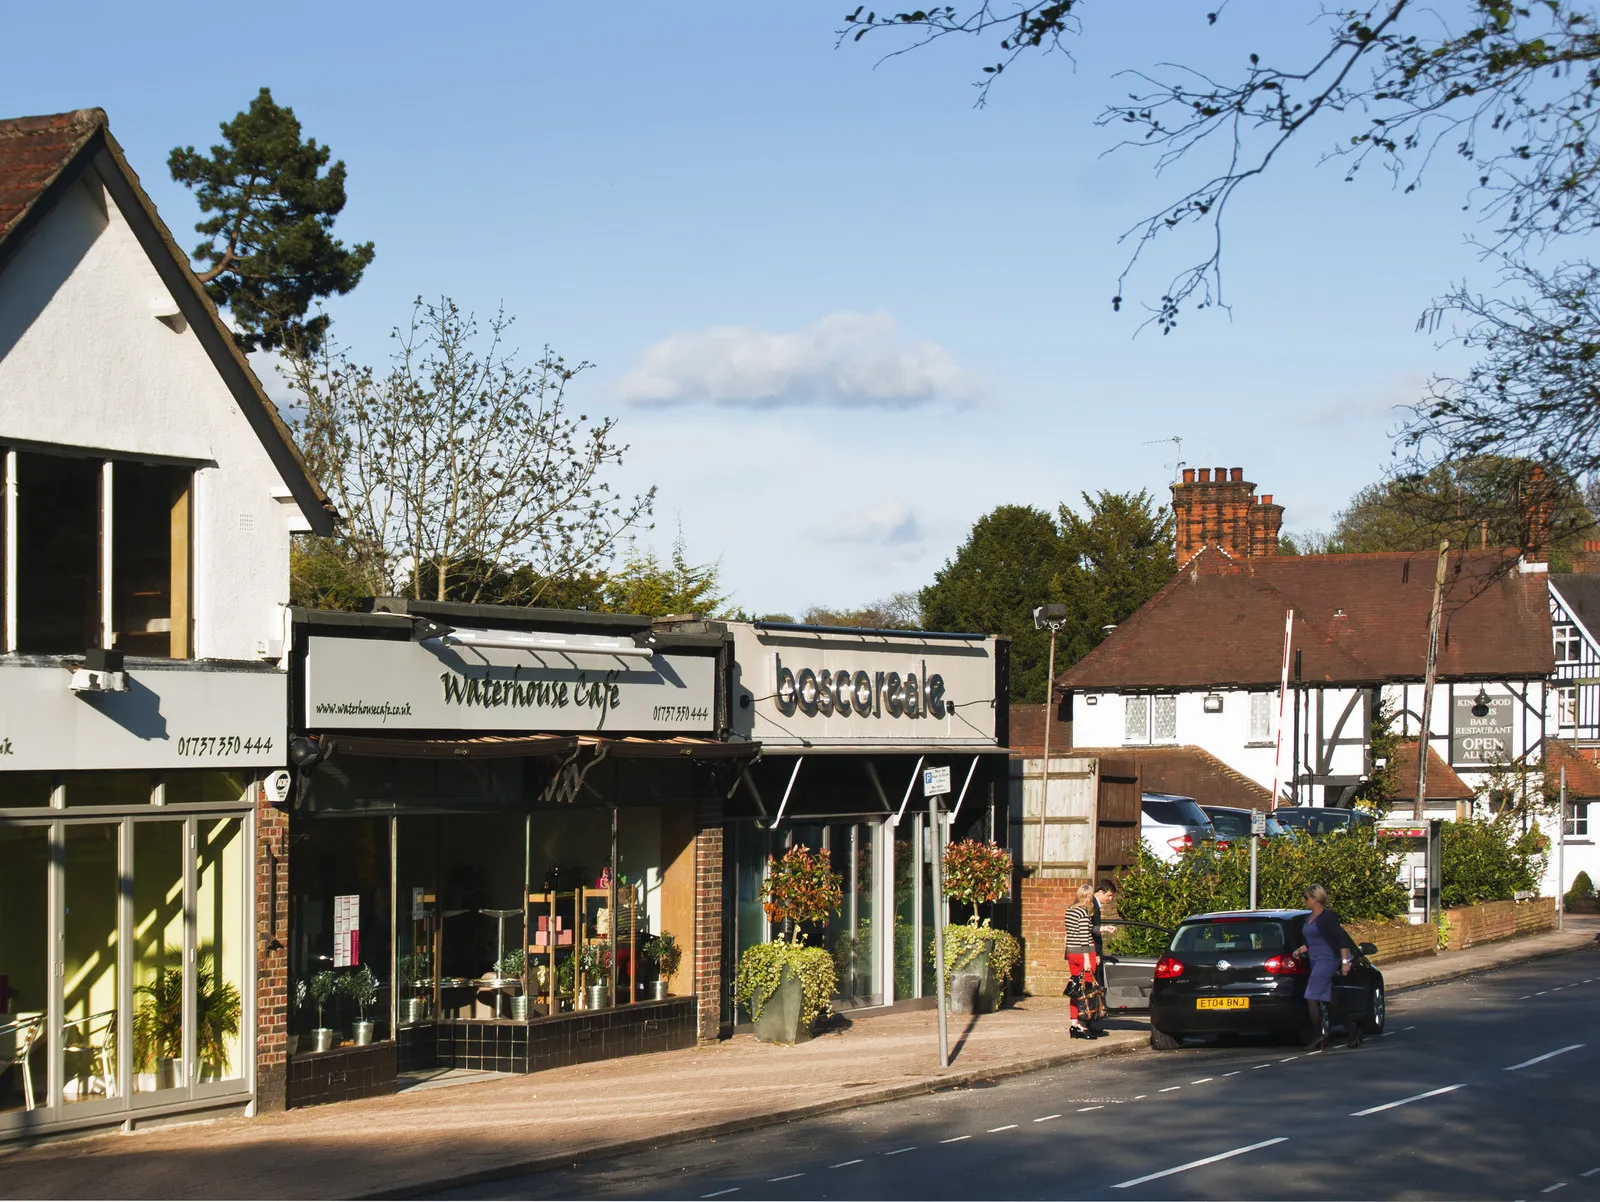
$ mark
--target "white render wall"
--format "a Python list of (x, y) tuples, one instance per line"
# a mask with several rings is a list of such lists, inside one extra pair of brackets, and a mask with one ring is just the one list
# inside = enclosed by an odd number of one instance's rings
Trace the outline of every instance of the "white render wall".
[(192, 329), (181, 323), (178, 331), (157, 318), (178, 309), (121, 213), (92, 169), (37, 227), (0, 276), (0, 445), (12, 440), (197, 461), (193, 504), (195, 658), (255, 659), (257, 639), (282, 639), (281, 604), (287, 603), (290, 530), (304, 528), (300, 511), (274, 498), (288, 489)]

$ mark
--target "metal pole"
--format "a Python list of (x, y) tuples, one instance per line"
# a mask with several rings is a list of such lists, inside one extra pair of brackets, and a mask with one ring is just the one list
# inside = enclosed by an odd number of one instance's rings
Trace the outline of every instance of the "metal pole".
[(1039, 822), (1039, 845), (1036, 866), (1036, 876), (1042, 879), (1044, 871), (1046, 819), (1048, 804), (1048, 787), (1050, 776), (1050, 751), (1051, 707), (1053, 700), (1053, 668), (1057, 628), (1053, 623), (1050, 627), (1050, 637), (1047, 672), (1047, 693), (1044, 715), (1044, 737)]
[(931, 843), (932, 879), (934, 893), (933, 906), (935, 941), (936, 974), (938, 997), (938, 1026), (941, 1069), (949, 1065), (948, 1049), (947, 999), (943, 928), (944, 924), (944, 901), (942, 883), (942, 831), (939, 819), (937, 795), (928, 796), (929, 837)]
[(1250, 862), (1249, 909), (1253, 911), (1257, 908), (1258, 896), (1258, 846), (1259, 840), (1253, 832), (1249, 836), (1251, 845)]
[[(1274, 764), (1274, 778), (1271, 805), (1276, 806), (1280, 803), (1279, 793), (1281, 786), (1281, 760), (1284, 708), (1288, 688), (1290, 655), (1292, 645), (1294, 612), (1291, 607), (1286, 612), (1284, 643), (1280, 678), (1279, 705)], [(1295, 713), (1298, 722), (1298, 698)], [(1298, 733), (1296, 733), (1296, 746), (1298, 741)]]
[(1418, 742), (1417, 766), (1417, 780), (1412, 819), (1422, 821), (1425, 815), (1425, 796), (1428, 753), (1431, 745), (1431, 711), (1437, 673), (1437, 658), (1438, 638), (1442, 612), (1442, 593), (1446, 578), (1449, 544), (1448, 538), (1440, 541), (1430, 621)]
[(1563, 764), (1560, 773), (1560, 790), (1556, 837), (1556, 902), (1557, 930), (1564, 929), (1564, 895), (1565, 891), (1564, 868), (1564, 843), (1565, 821), (1567, 810), (1567, 788), (1566, 769)]

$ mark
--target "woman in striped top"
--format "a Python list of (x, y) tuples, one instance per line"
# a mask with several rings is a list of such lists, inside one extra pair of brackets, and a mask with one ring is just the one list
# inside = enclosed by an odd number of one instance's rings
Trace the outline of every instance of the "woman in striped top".
[(1066, 958), (1071, 975), (1077, 979), (1076, 987), (1069, 987), (1069, 1038), (1095, 1039), (1096, 1034), (1087, 1023), (1081, 1020), (1078, 999), (1083, 996), (1084, 987), (1094, 981), (1097, 964), (1092, 922), (1094, 901), (1092, 886), (1086, 882), (1078, 888), (1075, 903), (1065, 911)]

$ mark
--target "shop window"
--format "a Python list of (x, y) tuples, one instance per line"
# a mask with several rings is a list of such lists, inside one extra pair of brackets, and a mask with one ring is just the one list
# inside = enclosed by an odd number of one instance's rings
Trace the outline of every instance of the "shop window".
[(183, 821), (139, 821), (134, 823), (133, 922), (133, 981), (134, 1093), (150, 1093), (180, 1088), (188, 1084), (183, 1063), (183, 967), (185, 940), (184, 825)]
[(237, 771), (194, 771), (169, 773), (163, 778), (163, 802), (168, 805), (226, 802), (237, 803), (242, 799), (250, 781), (248, 773)]
[(113, 647), (133, 655), (183, 658), (189, 655), (189, 471), (121, 462), (113, 465), (111, 617)]
[(119, 825), (114, 823), (69, 824), (65, 827), (62, 956), (62, 1006), (63, 1100), (69, 1104), (119, 1097), (115, 1041), (118, 989)]
[(198, 1082), (237, 1080), (243, 1076), (245, 1065), (242, 1044), (243, 992), (246, 968), (245, 958), (250, 952), (245, 929), (244, 902), (247, 895), (243, 819), (233, 817), (213, 821), (205, 818), (197, 820), (196, 845), (196, 947), (193, 1004)]
[(152, 774), (143, 772), (81, 772), (67, 774), (64, 778), (67, 806), (143, 806), (151, 803), (154, 781)]
[(1250, 693), (1248, 741), (1253, 742), (1266, 742), (1272, 740), (1272, 714), (1274, 695), (1266, 692)]
[(1589, 834), (1588, 819), (1588, 802), (1575, 802), (1569, 803), (1568, 812), (1565, 819), (1565, 836), (1571, 838), (1587, 838)]
[(47, 910), (47, 879), (50, 858), (47, 827), (0, 827), (0, 1111), (32, 1110), (47, 1103), (49, 1033), (45, 1028), (48, 1006), (49, 970), (46, 923), (42, 919)]
[(105, 645), (139, 656), (184, 657), (190, 655), (190, 501), (192, 473), (188, 469), (31, 452), (12, 455), (17, 503), (17, 566), (15, 579), (4, 582), (16, 598), (17, 628), (7, 634), (17, 652), (42, 654), (74, 654)]
[(54, 774), (42, 772), (0, 772), (0, 809), (15, 808), (48, 807), (51, 803), (54, 789)]
[(17, 563), (16, 580), (9, 583), (16, 595), (17, 629), (13, 636), (16, 649), (23, 653), (74, 654), (101, 645), (100, 554), (101, 464), (93, 460), (24, 452), (16, 454)]
[[(367, 967), (379, 984), (378, 996), (366, 1010), (366, 1020), (374, 1023), (374, 1039), (388, 1039), (391, 977), (390, 938), (390, 818), (361, 816), (323, 816), (308, 824), (304, 841), (297, 839), (291, 852), (291, 973), (298, 987), (306, 987), (305, 1003), (296, 1006), (290, 1018), (290, 1031), (307, 1035), (318, 1027), (335, 1032), (334, 1043), (351, 1043), (355, 1037), (354, 1023), (361, 1019), (361, 1008), (339, 990), (317, 1007), (318, 981), (341, 981)], [(442, 820), (430, 816), (414, 819), (416, 836), (424, 848), (438, 840)], [(420, 971), (403, 965), (416, 977)], [(475, 976), (480, 969), (460, 976)]]

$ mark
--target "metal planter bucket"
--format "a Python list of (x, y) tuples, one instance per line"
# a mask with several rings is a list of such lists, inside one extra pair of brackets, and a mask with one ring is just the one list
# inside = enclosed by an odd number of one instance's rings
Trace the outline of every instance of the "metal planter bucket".
[(352, 1035), (354, 1043), (358, 1046), (370, 1045), (374, 1040), (375, 1023), (370, 1020), (357, 1020), (352, 1025)]
[(651, 1000), (660, 1001), (668, 999), (670, 995), (667, 981), (662, 980), (658, 980), (652, 983), (651, 990)]
[(608, 988), (604, 983), (586, 986), (586, 1009), (595, 1010), (609, 1006)]
[(410, 1025), (422, 1022), (428, 1018), (429, 1010), (429, 998), (417, 996), (405, 999), (402, 1003), (400, 1013), (400, 1020), (402, 1024)]
[(517, 995), (510, 999), (510, 1017), (516, 1021), (526, 1021), (529, 1016), (530, 998), (525, 995)]
[(161, 1090), (177, 1088), (185, 1085), (183, 1060), (179, 1058), (163, 1058), (156, 1059), (156, 1089)]
[(311, 1033), (311, 1044), (310, 1051), (317, 1053), (331, 1051), (338, 1043), (338, 1030), (326, 1028), (316, 1028)]

